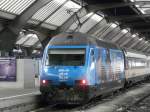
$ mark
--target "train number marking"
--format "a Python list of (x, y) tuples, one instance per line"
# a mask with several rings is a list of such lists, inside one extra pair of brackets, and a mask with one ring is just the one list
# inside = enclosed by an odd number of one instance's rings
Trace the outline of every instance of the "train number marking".
[(59, 80), (62, 81), (67, 81), (68, 79), (68, 74), (69, 70), (61, 69), (60, 68), (59, 72), (58, 76), (59, 74)]

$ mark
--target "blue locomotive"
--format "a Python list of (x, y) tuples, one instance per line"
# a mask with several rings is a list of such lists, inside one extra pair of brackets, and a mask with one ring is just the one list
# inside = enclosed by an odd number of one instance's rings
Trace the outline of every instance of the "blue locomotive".
[(46, 47), (43, 56), (41, 71), (40, 78), (40, 90), (43, 95), (53, 101), (79, 102), (83, 102), (88, 100), (98, 95), (102, 95), (109, 92), (115, 91), (116, 89), (123, 88), (126, 81), (131, 82), (133, 77), (127, 79), (125, 73), (126, 75), (125, 63), (126, 55), (122, 49), (116, 45), (103, 41), (82, 33), (75, 32), (73, 33), (63, 33), (56, 36), (52, 38), (48, 45)]

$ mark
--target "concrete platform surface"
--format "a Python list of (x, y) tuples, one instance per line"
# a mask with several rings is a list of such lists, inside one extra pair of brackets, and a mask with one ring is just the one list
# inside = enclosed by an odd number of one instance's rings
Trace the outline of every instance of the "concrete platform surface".
[(40, 93), (39, 89), (38, 88), (32, 89), (10, 89), (0, 88), (0, 100), (4, 99), (13, 98), (21, 96), (25, 96), (32, 95), (30, 96), (35, 95), (39, 95)]
[(39, 89), (12, 89), (0, 88), (0, 112), (2, 111), (3, 112), (26, 112), (33, 109), (38, 108), (36, 107), (39, 101), (40, 97), (40, 93)]

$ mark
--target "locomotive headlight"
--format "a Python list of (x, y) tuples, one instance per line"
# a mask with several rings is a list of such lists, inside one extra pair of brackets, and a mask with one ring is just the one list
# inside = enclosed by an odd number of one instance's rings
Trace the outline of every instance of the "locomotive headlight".
[(84, 79), (82, 80), (76, 80), (76, 84), (79, 85), (86, 85), (87, 83), (88, 82)]
[(41, 80), (41, 84), (43, 85), (47, 85), (48, 84), (48, 80)]
[(82, 80), (81, 82), (82, 84), (86, 84), (86, 80)]
[(46, 82), (46, 80), (42, 80), (42, 83), (45, 84)]

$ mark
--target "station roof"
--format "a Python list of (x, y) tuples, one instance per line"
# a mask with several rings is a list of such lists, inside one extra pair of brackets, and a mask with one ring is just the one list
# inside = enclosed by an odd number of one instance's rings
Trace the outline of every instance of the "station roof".
[[(43, 46), (39, 43), (44, 41), (48, 38), (61, 32), (72, 31), (77, 31), (95, 36), (100, 39), (116, 43), (117, 44), (124, 48), (138, 50), (136, 51), (141, 51), (145, 53), (150, 53), (150, 46), (149, 42), (150, 38), (150, 18), (149, 20), (150, 14), (150, 0), (143, 1), (139, 0), (83, 0), (85, 1), (79, 0), (1, 0), (0, 3), (0, 36), (3, 30), (7, 28), (13, 32), (20, 32), (14, 42), (18, 45), (26, 47), (32, 47), (39, 48)], [(40, 34), (35, 33), (39, 32)]]

